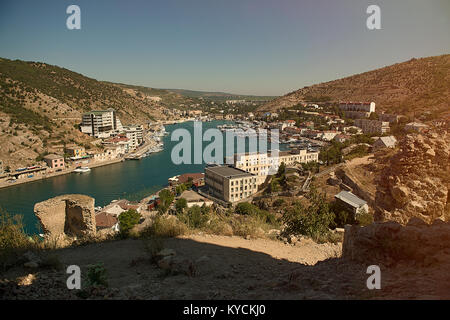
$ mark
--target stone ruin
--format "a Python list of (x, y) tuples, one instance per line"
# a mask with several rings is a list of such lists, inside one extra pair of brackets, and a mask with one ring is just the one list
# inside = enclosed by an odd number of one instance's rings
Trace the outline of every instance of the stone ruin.
[(94, 207), (95, 199), (85, 195), (72, 194), (60, 196), (35, 204), (34, 211), (42, 227), (45, 236), (56, 237), (63, 235), (74, 237), (95, 236), (96, 232), (95, 211)]

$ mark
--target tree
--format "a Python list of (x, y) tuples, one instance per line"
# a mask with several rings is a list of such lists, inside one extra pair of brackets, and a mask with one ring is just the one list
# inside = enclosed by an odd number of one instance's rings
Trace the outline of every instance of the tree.
[(162, 214), (166, 212), (173, 201), (174, 199), (174, 195), (167, 189), (163, 189), (159, 194), (160, 199), (160, 203), (158, 206), (158, 211)]
[(279, 177), (283, 176), (285, 173), (286, 166), (284, 162), (281, 162), (281, 163), (278, 169), (276, 176)]
[(175, 203), (175, 205), (177, 213), (182, 213), (187, 206), (187, 200), (183, 198), (179, 198)]
[(124, 212), (122, 212), (119, 216), (119, 221), (120, 231), (122, 235), (127, 236), (129, 235), (129, 231), (137, 224), (139, 223), (141, 216), (136, 210), (132, 209), (129, 210)]
[(252, 204), (248, 202), (243, 202), (236, 205), (235, 212), (235, 213), (245, 215), (250, 215), (256, 213), (259, 209), (259, 208)]
[(181, 184), (175, 187), (177, 188), (175, 190), (177, 195), (179, 195), (188, 188), (186, 186), (185, 184)]
[(299, 235), (306, 235), (316, 239), (329, 233), (329, 227), (334, 219), (334, 215), (330, 210), (328, 203), (327, 204), (325, 194), (317, 192), (315, 188), (311, 188), (309, 195), (309, 204), (306, 206), (300, 202), (296, 202), (290, 209), (289, 208), (283, 217), (283, 221), (286, 226), (285, 232), (288, 234)]

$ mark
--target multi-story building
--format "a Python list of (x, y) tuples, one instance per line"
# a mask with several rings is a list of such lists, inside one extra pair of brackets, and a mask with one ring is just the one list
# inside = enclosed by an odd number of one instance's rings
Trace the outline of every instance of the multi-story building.
[(82, 118), (81, 131), (97, 138), (103, 138), (110, 137), (114, 133), (121, 132), (123, 129), (122, 125), (116, 114), (115, 109), (107, 109), (109, 110), (91, 111), (83, 114)]
[(49, 154), (44, 157), (44, 160), (49, 168), (54, 169), (63, 169), (65, 168), (65, 164), (64, 157), (59, 155), (53, 154)]
[(126, 136), (129, 140), (129, 144), (131, 149), (136, 149), (140, 144), (143, 140), (143, 126), (141, 125), (128, 125), (123, 127)]
[(353, 119), (358, 119), (369, 118), (371, 113), (370, 112), (358, 111), (344, 111), (344, 115), (346, 118)]
[(298, 163), (317, 162), (319, 153), (317, 152), (310, 152), (305, 149), (300, 150), (284, 151), (278, 152), (278, 154), (272, 153), (249, 153), (235, 154), (232, 159), (226, 159), (227, 163), (232, 163), (234, 167), (245, 171), (255, 175), (257, 179), (256, 180), (258, 186), (264, 183), (268, 175), (275, 174), (282, 162), (289, 166)]
[(245, 171), (224, 165), (216, 165), (214, 166), (207, 166), (205, 169), (205, 182), (209, 194), (223, 201), (233, 203), (247, 198), (257, 192), (257, 178), (255, 175)]
[(343, 111), (352, 111), (367, 112), (372, 113), (370, 112), (375, 112), (375, 103), (373, 102), (341, 102), (339, 105), (339, 109)]
[(345, 118), (346, 117), (352, 119), (368, 118), (372, 112), (375, 112), (375, 103), (373, 102), (341, 102), (339, 105), (339, 109), (343, 111), (344, 111)]
[(363, 119), (356, 119), (355, 121), (355, 125), (360, 128), (361, 128), (364, 134), (382, 134), (387, 133), (390, 131), (389, 122), (375, 120)]

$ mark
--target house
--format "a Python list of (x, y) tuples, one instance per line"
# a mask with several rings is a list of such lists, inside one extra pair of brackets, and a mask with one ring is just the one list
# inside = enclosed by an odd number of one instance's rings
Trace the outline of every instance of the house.
[(333, 131), (327, 130), (329, 131), (323, 131), (321, 135), (321, 139), (325, 141), (330, 141), (334, 139), (334, 138), (338, 133), (337, 131)]
[(114, 216), (105, 212), (101, 212), (95, 216), (96, 226), (97, 230), (106, 229), (111, 229), (117, 232), (119, 231), (119, 219)]
[(82, 158), (86, 156), (85, 148), (80, 146), (75, 145), (71, 145), (66, 147), (66, 152), (72, 160), (78, 159)]
[(352, 193), (347, 191), (341, 191), (341, 192), (335, 195), (335, 199), (338, 204), (343, 205), (341, 206), (355, 215), (359, 214), (360, 213), (365, 210), (367, 213), (368, 211), (368, 207), (367, 202), (361, 199)]
[(374, 150), (376, 150), (384, 148), (393, 148), (396, 146), (397, 142), (396, 138), (393, 136), (385, 136), (387, 137), (382, 137), (378, 138), (372, 146)]
[(350, 135), (342, 134), (338, 134), (332, 139), (337, 142), (343, 143), (351, 138), (351, 136)]
[(209, 206), (213, 205), (213, 201), (209, 200), (206, 198), (200, 195), (196, 192), (191, 190), (185, 190), (180, 196), (180, 198), (184, 198), (187, 202), (187, 207), (189, 208), (195, 205), (202, 207), (203, 205), (208, 206)]
[(204, 173), (188, 173), (177, 176), (168, 179), (169, 185), (174, 186), (179, 184), (183, 184), (192, 181), (192, 184), (196, 186), (197, 187), (203, 186), (204, 184)]
[(44, 160), (49, 168), (54, 169), (63, 169), (65, 168), (65, 164), (64, 157), (59, 155), (53, 154), (48, 154), (50, 155), (46, 155), (43, 160)]

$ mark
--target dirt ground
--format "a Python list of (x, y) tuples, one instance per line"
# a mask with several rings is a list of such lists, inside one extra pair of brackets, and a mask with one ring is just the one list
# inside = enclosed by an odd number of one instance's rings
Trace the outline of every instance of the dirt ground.
[[(68, 290), (66, 286), (67, 275), (64, 269), (69, 265), (79, 265), (84, 279), (89, 265), (102, 262), (106, 268), (109, 288), (91, 290), (88, 298), (95, 299), (272, 299), (372, 299), (395, 298), (450, 298), (450, 290), (445, 292), (445, 284), (449, 283), (444, 271), (439, 278), (417, 273), (419, 271), (409, 268), (402, 268), (393, 270), (383, 269), (383, 290), (368, 290), (366, 286), (366, 266), (349, 263), (340, 258), (341, 245), (327, 244), (317, 244), (309, 240), (301, 240), (296, 245), (286, 244), (280, 241), (263, 239), (247, 240), (243, 238), (197, 234), (185, 237), (165, 239), (163, 248), (175, 250), (176, 257), (193, 265), (195, 270), (194, 274), (168, 274), (156, 264), (151, 262), (142, 240), (124, 240), (90, 244), (85, 246), (58, 250), (56, 253), (65, 268), (59, 271), (39, 270), (31, 271), (22, 267), (10, 271), (1, 277), (0, 292), (4, 299), (78, 299), (77, 290)], [(414, 290), (409, 290), (408, 286), (413, 286)], [(17, 285), (17, 280), (17, 276), (21, 285)]]

